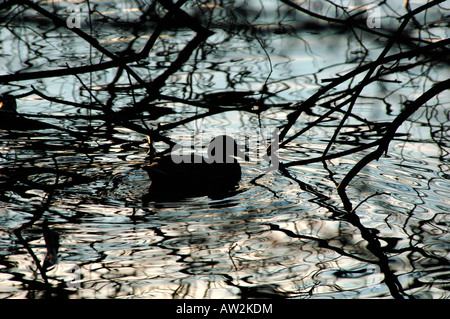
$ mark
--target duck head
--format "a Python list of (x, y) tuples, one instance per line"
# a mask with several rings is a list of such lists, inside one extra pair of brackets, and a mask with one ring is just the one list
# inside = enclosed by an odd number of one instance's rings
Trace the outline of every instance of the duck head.
[(4, 94), (3, 96), (0, 96), (0, 112), (2, 112), (7, 113), (11, 115), (14, 114), (14, 116), (17, 112), (17, 106), (15, 97), (8, 94)]

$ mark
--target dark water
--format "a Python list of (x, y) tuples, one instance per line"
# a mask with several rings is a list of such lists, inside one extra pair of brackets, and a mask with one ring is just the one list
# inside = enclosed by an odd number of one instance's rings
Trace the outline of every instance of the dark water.
[[(98, 99), (116, 111), (123, 110), (147, 95), (143, 89), (130, 89), (127, 75), (122, 75), (111, 92), (106, 86), (114, 80), (116, 69), (72, 76), (26, 80), (2, 86), (2, 91), (17, 95), (17, 110), (28, 119), (55, 126), (36, 127), (27, 122), (23, 126), (0, 130), (1, 165), (0, 226), (0, 298), (41, 298), (51, 296), (67, 296), (71, 298), (246, 298), (250, 297), (327, 298), (448, 298), (450, 285), (449, 248), (450, 205), (449, 140), (449, 93), (444, 92), (432, 107), (420, 109), (399, 131), (400, 135), (391, 142), (388, 154), (366, 166), (352, 181), (347, 190), (356, 214), (346, 213), (335, 187), (349, 170), (367, 151), (328, 161), (294, 166), (265, 173), (268, 163), (261, 157), (275, 129), (283, 125), (298, 103), (316, 92), (321, 84), (319, 79), (330, 78), (357, 65), (350, 61), (356, 54), (347, 34), (325, 30), (304, 29), (280, 32), (272, 21), (284, 13), (270, 11), (268, 5), (261, 17), (247, 16), (251, 21), (260, 23), (257, 29), (227, 29), (219, 18), (211, 27), (215, 32), (204, 45), (193, 51), (185, 65), (169, 77), (153, 107), (115, 122), (106, 120), (101, 107), (87, 108)], [(222, 199), (200, 197), (174, 202), (142, 202), (151, 181), (140, 166), (148, 162), (147, 128), (154, 129), (159, 126), (172, 141), (191, 147), (193, 138), (199, 153), (213, 136), (225, 133), (250, 142), (251, 161), (241, 162), (243, 177), (235, 192)], [(99, 63), (101, 55), (68, 30), (54, 29), (30, 9), (24, 14), (34, 33), (17, 21), (1, 31), (2, 44), (1, 59), (9, 62), (1, 67), (1, 74), (59, 68), (66, 63), (83, 66), (87, 57)], [(429, 85), (425, 76), (412, 85), (387, 83), (369, 86), (364, 99), (356, 104), (353, 113), (362, 118), (389, 122), (398, 114), (403, 95), (413, 100), (417, 87)], [(334, 133), (342, 114), (333, 114), (278, 151), (281, 164), (320, 156)], [(163, 72), (193, 35), (192, 31), (181, 28), (164, 32), (150, 54), (147, 65), (134, 68), (140, 75), (152, 79)], [(351, 117), (343, 129), (341, 142), (334, 144), (333, 153), (375, 140), (378, 136), (356, 117)], [(129, 25), (105, 24), (98, 37), (108, 49), (114, 51), (126, 47), (132, 36)], [(59, 236), (58, 263), (44, 273), (41, 266), (47, 251), (42, 229), (44, 219)], [(317, 106), (313, 112), (302, 114), (290, 132), (299, 131), (329, 109)], [(214, 96), (219, 92), (258, 92), (265, 83), (273, 95), (261, 105), (254, 102), (261, 94)], [(116, 9), (127, 14), (118, 17), (126, 21), (135, 19), (134, 6), (118, 3)], [(444, 63), (430, 70), (428, 76), (435, 79), (444, 78), (450, 69)], [(45, 99), (42, 94), (85, 105), (69, 105)], [(154, 141), (158, 152), (170, 148), (164, 141)], [(13, 35), (13, 30), (23, 32), (26, 44)], [(408, 83), (410, 74), (399, 73), (398, 78)], [(144, 36), (135, 46), (142, 47), (149, 38)], [(369, 42), (376, 55), (377, 42)], [(214, 107), (223, 107), (222, 112), (214, 114)], [(153, 27), (150, 23), (146, 34), (152, 35)], [(382, 100), (378, 98), (386, 92), (393, 92)], [(285, 24), (296, 20), (285, 16)], [(40, 55), (32, 54), (38, 46)]]

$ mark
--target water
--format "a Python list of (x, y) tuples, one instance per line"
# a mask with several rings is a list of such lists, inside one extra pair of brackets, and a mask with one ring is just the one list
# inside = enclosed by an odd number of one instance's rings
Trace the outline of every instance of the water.
[[(263, 24), (259, 33), (225, 29), (218, 24), (207, 44), (193, 54), (183, 68), (169, 77), (161, 93), (172, 98), (153, 101), (157, 106), (169, 111), (157, 115), (153, 109), (108, 128), (100, 110), (52, 102), (31, 92), (30, 84), (40, 92), (67, 101), (86, 104), (95, 102), (81, 82), (103, 103), (111, 99), (113, 110), (119, 111), (145, 95), (144, 89), (119, 90), (129, 84), (126, 76), (121, 76), (114, 95), (105, 88), (116, 75), (113, 69), (94, 74), (22, 81), (4, 86), (18, 95), (18, 111), (33, 119), (62, 128), (1, 130), (0, 263), (0, 298), (41, 298), (52, 296), (75, 298), (246, 298), (250, 297), (323, 298), (449, 298), (449, 202), (450, 188), (448, 168), (448, 91), (440, 94), (440, 104), (421, 110), (399, 130), (400, 135), (390, 143), (388, 154), (366, 166), (352, 181), (346, 190), (356, 214), (346, 213), (335, 187), (349, 170), (367, 151), (328, 161), (294, 166), (264, 174), (263, 169), (269, 165), (258, 156), (264, 149), (272, 131), (285, 124), (296, 103), (314, 94), (322, 84), (317, 79), (329, 78), (356, 65), (345, 61), (356, 54), (350, 52), (346, 34), (307, 30), (290, 33), (269, 33), (271, 17), (268, 13), (257, 20)], [(243, 175), (237, 190), (224, 199), (197, 197), (174, 202), (142, 202), (151, 181), (140, 167), (149, 160), (145, 128), (159, 126), (169, 128), (163, 133), (175, 142), (190, 145), (195, 134), (195, 145), (205, 146), (213, 136), (226, 132), (238, 138), (252, 138), (251, 161), (241, 163)], [(29, 71), (58, 68), (64, 58), (74, 65), (83, 64), (87, 55), (98, 63), (100, 55), (67, 29), (48, 30), (48, 25), (34, 23), (32, 29), (46, 35), (29, 42), (42, 47), (42, 56), (35, 57), (20, 44), (13, 56), (2, 55), (9, 63), (1, 68), (1, 75), (29, 67)], [(286, 163), (320, 156), (339, 123), (338, 112), (333, 114), (279, 151), (280, 162)], [(385, 87), (373, 85), (364, 100), (355, 105), (354, 114), (371, 120), (390, 121), (398, 114), (401, 96), (414, 97), (415, 89), (405, 85), (383, 100), (380, 92), (396, 89), (396, 83), (384, 83)], [(182, 29), (165, 32), (151, 54), (147, 67), (135, 68), (141, 76), (161, 74), (192, 36), (192, 32)], [(210, 106), (221, 105), (217, 98), (208, 101), (206, 94), (227, 91), (259, 91), (265, 82), (274, 94), (267, 102), (271, 107), (262, 108), (253, 102), (261, 93), (221, 103), (230, 111), (210, 115), (204, 107), (185, 103), (193, 100)], [(348, 150), (357, 145), (371, 142), (379, 136), (352, 116), (332, 152)], [(58, 263), (45, 273), (39, 268), (47, 252), (42, 230), (44, 218), (59, 236)], [(116, 50), (127, 45), (130, 29), (110, 26), (97, 35), (109, 49)], [(288, 135), (300, 130), (328, 109), (317, 107), (298, 119)], [(18, 41), (9, 31), (21, 30), (26, 37), (36, 37), (28, 30), (13, 24), (0, 32), (4, 43)], [(430, 70), (430, 78), (445, 78), (449, 66), (441, 65)], [(164, 141), (154, 141), (158, 152), (168, 148)], [(193, 121), (170, 126), (187, 117), (194, 117)], [(137, 46), (143, 46), (148, 38), (137, 40)], [(387, 101), (391, 103), (391, 112), (386, 111)]]

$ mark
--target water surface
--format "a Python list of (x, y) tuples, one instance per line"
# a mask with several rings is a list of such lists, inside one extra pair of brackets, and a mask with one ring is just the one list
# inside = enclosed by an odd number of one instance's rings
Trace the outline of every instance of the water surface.
[[(247, 298), (251, 297), (318, 298), (449, 298), (449, 200), (450, 192), (448, 150), (448, 91), (441, 94), (439, 104), (421, 110), (399, 130), (400, 135), (391, 142), (388, 154), (366, 166), (352, 181), (347, 192), (355, 210), (353, 215), (345, 211), (335, 188), (349, 170), (367, 151), (329, 161), (295, 166), (264, 173), (269, 164), (261, 158), (273, 131), (284, 124), (296, 105), (316, 92), (321, 84), (319, 79), (330, 78), (357, 65), (349, 59), (359, 54), (352, 51), (346, 34), (329, 30), (294, 30), (290, 32), (274, 32), (272, 22), (280, 13), (264, 13), (257, 20), (261, 29), (229, 30), (219, 23), (210, 25), (215, 32), (166, 83), (160, 93), (167, 97), (152, 102), (161, 113), (151, 109), (127, 120), (126, 125), (107, 125), (101, 107), (91, 109), (47, 100), (32, 91), (31, 85), (45, 95), (86, 105), (96, 102), (92, 95), (118, 112), (146, 95), (143, 89), (129, 90), (129, 78), (121, 76), (113, 94), (105, 86), (114, 81), (116, 70), (54, 78), (33, 79), (4, 85), (17, 96), (18, 111), (28, 117), (58, 127), (26, 128), (0, 131), (2, 190), (0, 197), (0, 298), (41, 298), (51, 296), (66, 296), (70, 298)], [(193, 138), (200, 153), (213, 136), (226, 133), (238, 138), (251, 140), (251, 161), (241, 162), (243, 177), (237, 189), (224, 198), (197, 197), (174, 202), (143, 202), (150, 180), (140, 166), (149, 162), (146, 128), (156, 129), (196, 115), (193, 120), (171, 127), (163, 134), (177, 143), (191, 146)], [(33, 22), (28, 30), (16, 21), (0, 31), (3, 42), (1, 74), (54, 69), (65, 63), (83, 65), (87, 56), (98, 63), (102, 56), (69, 30), (51, 28), (49, 24)], [(352, 111), (360, 117), (378, 121), (392, 121), (401, 108), (400, 97), (414, 98), (416, 86), (385, 82), (383, 86), (374, 84)], [(339, 123), (339, 114), (335, 113), (277, 152), (282, 164), (320, 156)], [(145, 64), (134, 68), (141, 76), (153, 78), (165, 70), (193, 35), (192, 31), (182, 28), (164, 31)], [(342, 139), (331, 150), (336, 153), (372, 141), (379, 136), (353, 116), (343, 129)], [(110, 50), (124, 49), (132, 36), (129, 26), (96, 29), (98, 38)], [(57, 264), (43, 274), (40, 267), (47, 251), (42, 231), (44, 219), (60, 237)], [(297, 132), (327, 109), (317, 106), (312, 113), (305, 113), (296, 121), (290, 133)], [(429, 70), (429, 78), (443, 79), (449, 70), (448, 65), (440, 65)], [(212, 94), (223, 92), (257, 92), (248, 96), (221, 100)], [(255, 102), (264, 83), (272, 93), (263, 108)], [(41, 47), (39, 56), (24, 51), (27, 43)], [(210, 115), (204, 106), (230, 108), (225, 112)], [(170, 148), (164, 141), (154, 141), (158, 152)], [(21, 43), (12, 31), (22, 31), (26, 41)], [(27, 10), (27, 17), (32, 21), (40, 15)], [(148, 37), (142, 37), (135, 42), (143, 47)], [(429, 85), (425, 77), (414, 85)], [(381, 93), (390, 90), (392, 94), (380, 100)], [(5, 51), (6, 45), (14, 51), (8, 55)], [(134, 20), (133, 9), (126, 20)], [(369, 46), (375, 48), (379, 45), (374, 40)], [(154, 31), (150, 23), (148, 36)], [(198, 105), (182, 102), (197, 101)]]

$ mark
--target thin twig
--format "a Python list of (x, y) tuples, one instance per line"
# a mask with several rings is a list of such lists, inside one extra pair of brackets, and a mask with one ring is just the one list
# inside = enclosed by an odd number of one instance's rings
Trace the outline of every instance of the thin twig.
[(441, 92), (450, 88), (450, 78), (435, 85), (414, 101), (408, 104), (406, 108), (395, 118), (384, 134), (382, 138), (376, 141), (378, 145), (377, 149), (367, 155), (358, 162), (346, 175), (338, 186), (338, 192), (344, 204), (345, 209), (349, 212), (352, 210), (352, 205), (346, 194), (345, 189), (352, 179), (369, 163), (374, 160), (379, 159), (380, 156), (387, 151), (390, 143), (399, 127), (421, 106)]

